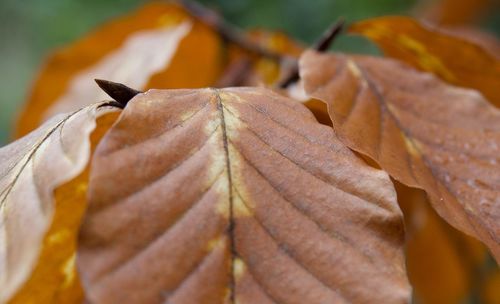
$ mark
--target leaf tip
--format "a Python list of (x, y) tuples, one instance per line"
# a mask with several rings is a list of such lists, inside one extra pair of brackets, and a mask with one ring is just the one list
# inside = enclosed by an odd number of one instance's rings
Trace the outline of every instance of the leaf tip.
[(345, 24), (345, 20), (343, 17), (339, 17), (337, 21), (330, 25), (325, 31), (318, 41), (315, 43), (314, 48), (316, 51), (323, 52), (327, 50), (331, 45), (335, 38), (343, 31)]
[(123, 84), (101, 79), (94, 79), (98, 86), (109, 96), (119, 103), (119, 104), (123, 109), (131, 99), (138, 94), (143, 92), (128, 87)]

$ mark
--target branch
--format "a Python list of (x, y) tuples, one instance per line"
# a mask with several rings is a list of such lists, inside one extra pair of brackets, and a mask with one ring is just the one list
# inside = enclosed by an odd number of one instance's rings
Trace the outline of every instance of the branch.
[(249, 40), (242, 32), (226, 22), (214, 11), (207, 8), (196, 2), (187, 0), (179, 0), (180, 5), (193, 17), (204, 24), (205, 24), (212, 28), (225, 40), (231, 42), (249, 52), (275, 61), (279, 62), (285, 57), (268, 49), (264, 48), (260, 45)]

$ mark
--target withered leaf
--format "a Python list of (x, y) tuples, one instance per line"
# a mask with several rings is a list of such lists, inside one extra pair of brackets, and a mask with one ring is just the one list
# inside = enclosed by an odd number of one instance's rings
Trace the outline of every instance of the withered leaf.
[[(205, 87), (213, 84), (219, 75), (221, 62), (221, 42), (217, 34), (206, 26), (193, 20), (181, 7), (173, 3), (154, 2), (145, 5), (129, 15), (123, 16), (109, 22), (83, 38), (55, 52), (48, 58), (35, 83), (29, 98), (17, 124), (16, 136), (24, 135), (38, 126), (41, 122), (55, 114), (73, 111), (103, 98), (103, 93), (93, 83), (93, 78), (109, 79), (121, 82), (141, 90), (154, 87), (168, 88), (185, 87)], [(203, 45), (202, 51), (198, 48)]]
[[(245, 50), (240, 46), (224, 40), (214, 29), (190, 16), (183, 8), (174, 3), (155, 2), (147, 4), (130, 14), (111, 21), (79, 40), (53, 53), (42, 68), (16, 126), (16, 137), (22, 136), (37, 127), (41, 122), (55, 114), (78, 109), (104, 97), (103, 93), (94, 85), (92, 78), (108, 79), (126, 84), (140, 90), (152, 88), (197, 88), (204, 87), (269, 84), (277, 80), (286, 67), (277, 60), (271, 60)], [(298, 44), (281, 33), (260, 31), (252, 31), (247, 35), (249, 41), (276, 54), (298, 57), (302, 49)]]
[(408, 303), (410, 291), (406, 276), (402, 250), (403, 240), (402, 215), (397, 205), (393, 185), (385, 172), (369, 167), (338, 141), (331, 128), (317, 123), (311, 113), (301, 104), (262, 88), (232, 88), (228, 89), (170, 90), (151, 90), (132, 99), (116, 123), (99, 144), (93, 158), (89, 190), (89, 207), (82, 227), (77, 260), (87, 299), (92, 303), (346, 303)]
[[(75, 252), (65, 252), (72, 239), (76, 240), (77, 230), (80, 219), (71, 215), (67, 217), (62, 216), (59, 222), (48, 236), (49, 227), (54, 226), (53, 220), (59, 203), (71, 204), (72, 200), (86, 191), (76, 182), (70, 187), (62, 190), (60, 186), (80, 175), (89, 162), (90, 154), (90, 143), (89, 136), (96, 126), (96, 119), (104, 114), (117, 111), (101, 103), (71, 113), (58, 115), (30, 134), (7, 146), (0, 149), (0, 303), (4, 303), (13, 297), (31, 277), (39, 265), (44, 265), (41, 270), (45, 274), (36, 289), (43, 290), (42, 295), (33, 290), (27, 291), (34, 296), (38, 295), (38, 300), (55, 299), (57, 293), (65, 293), (64, 289), (73, 286), (75, 259)], [(79, 205), (70, 206), (66, 209), (70, 213), (78, 209)], [(61, 255), (58, 251), (60, 243), (66, 245)], [(42, 254), (46, 256), (46, 260), (38, 260)], [(45, 285), (46, 281), (56, 285)], [(72, 231), (67, 230), (76, 225)], [(14, 303), (24, 303), (15, 300)], [(56, 199), (58, 192), (60, 197)]]
[(423, 190), (411, 188), (395, 181), (395, 186), (398, 196), (398, 202), (404, 214), (406, 236), (405, 241), (406, 261), (408, 276), (413, 289), (413, 298), (415, 302), (428, 304), (461, 303), (465, 302), (468, 298), (481, 292), (480, 287), (489, 277), (485, 271), (480, 271), (488, 262), (488, 256), (486, 247), (475, 239), (453, 228), (437, 215), (429, 203), (427, 196)]
[(478, 23), (486, 14), (488, 10), (495, 10), (499, 4), (498, 0), (447, 0), (427, 1), (423, 0), (421, 1), (417, 1), (416, 14), (422, 18), (435, 24), (442, 25), (460, 25)]
[(419, 69), (431, 72), (447, 82), (457, 85), (475, 89), (481, 92), (495, 106), (500, 107), (500, 61), (494, 56), (480, 46), (455, 35), (450, 35), (445, 32), (408, 17), (392, 16), (366, 20), (353, 24), (349, 31), (363, 35), (377, 43), (385, 55), (399, 59)]
[(493, 34), (480, 29), (473, 27), (457, 26), (455, 27), (440, 27), (440, 30), (445, 33), (452, 36), (458, 37), (462, 39), (467, 40), (481, 47), (488, 52), (492, 56), (498, 60), (500, 60), (500, 40)]
[(480, 239), (487, 245), (498, 261), (500, 254), (500, 111), (489, 104), (478, 92), (448, 85), (431, 74), (419, 72), (404, 64), (394, 60), (364, 56), (350, 56), (338, 54), (319, 54), (309, 50), (301, 59), (300, 66), (305, 89), (312, 97), (325, 101), (339, 136), (348, 146), (370, 157), (397, 179), (409, 186), (423, 188), (430, 196), (434, 207), (440, 215), (457, 228)]

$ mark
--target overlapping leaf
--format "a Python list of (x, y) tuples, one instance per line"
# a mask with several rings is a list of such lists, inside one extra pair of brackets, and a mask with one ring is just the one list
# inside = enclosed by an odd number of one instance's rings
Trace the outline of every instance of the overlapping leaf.
[(30, 134), (0, 150), (0, 304), (9, 300), (13, 303), (27, 303), (35, 301), (55, 303), (76, 300), (81, 294), (75, 273), (75, 243), (81, 215), (86, 205), (84, 183), (81, 178), (89, 160), (90, 150), (89, 136), (96, 126), (96, 118), (111, 112), (112, 108), (97, 104), (71, 113), (58, 115)]
[(495, 106), (500, 107), (500, 61), (481, 47), (473, 43), (455, 36), (450, 35), (408, 17), (392, 16), (372, 19), (359, 22), (350, 27), (351, 32), (362, 34), (377, 43), (386, 55), (399, 59), (419, 69), (431, 72), (447, 82), (458, 85), (478, 90)]
[(432, 75), (416, 71), (408, 66), (393, 60), (372, 57), (320, 54), (309, 51), (301, 59), (301, 73), (306, 91), (313, 97), (323, 100), (328, 104), (328, 109), (340, 138), (350, 147), (369, 156), (397, 179), (408, 185), (426, 190), (439, 214), (455, 227), (482, 240), (490, 249), (498, 261), (500, 257), (500, 111), (493, 107), (477, 92), (448, 85)]
[[(427, 199), (425, 192), (419, 189), (413, 189), (396, 182), (395, 184), (398, 196), (398, 202), (405, 216), (405, 228), (406, 234), (405, 243), (406, 257), (409, 280), (412, 285), (415, 301), (419, 303), (433, 304), (458, 303), (466, 302), (468, 298), (477, 297), (482, 293), (481, 286), (491, 275), (484, 270), (489, 258), (485, 247), (478, 241), (454, 229), (435, 213)], [(490, 267), (494, 273), (498, 268)], [(484, 301), (492, 304), (496, 302)]]
[(101, 99), (104, 95), (93, 83), (94, 78), (110, 79), (123, 82), (140, 89), (155, 87), (200, 87), (212, 85), (219, 75), (221, 68), (221, 42), (218, 36), (204, 25), (191, 19), (178, 5), (155, 2), (146, 5), (132, 14), (112, 21), (89, 35), (51, 55), (38, 77), (26, 106), (18, 122), (16, 135), (21, 136), (34, 129), (45, 119), (56, 113), (72, 111)]
[(132, 99), (120, 118), (100, 143), (94, 155), (89, 192), (90, 203), (80, 237), (78, 262), (88, 300), (93, 303), (327, 303), (403, 303), (408, 301), (410, 292), (406, 277), (402, 251), (403, 230), (401, 213), (396, 203), (394, 189), (386, 173), (368, 166), (338, 141), (331, 128), (319, 124), (304, 106), (265, 89), (249, 88), (228, 89), (174, 90), (151, 90)]
[[(152, 88), (194, 88), (220, 86), (250, 85), (275, 82), (283, 69), (278, 59), (272, 60), (249, 52), (234, 44), (223, 40), (215, 30), (192, 17), (181, 7), (173, 3), (161, 2), (154, 2), (146, 5), (130, 15), (122, 17), (106, 24), (82, 39), (54, 53), (48, 60), (35, 83), (31, 95), (17, 124), (16, 136), (21, 136), (37, 127), (41, 122), (55, 114), (72, 111), (87, 105), (106, 96), (92, 83), (95, 78), (117, 81), (141, 90)], [(249, 32), (249, 41), (277, 53), (298, 57), (301, 49), (297, 44), (283, 34), (261, 31)]]

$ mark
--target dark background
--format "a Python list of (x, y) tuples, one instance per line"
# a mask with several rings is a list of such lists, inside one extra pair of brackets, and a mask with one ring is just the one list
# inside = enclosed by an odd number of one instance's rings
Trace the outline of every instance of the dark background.
[[(15, 119), (20, 105), (24, 100), (34, 77), (44, 58), (51, 49), (69, 43), (110, 18), (126, 13), (145, 2), (139, 0), (0, 0), (0, 146), (8, 141), (11, 126)], [(284, 31), (293, 37), (307, 43), (312, 41), (330, 24), (340, 16), (352, 21), (375, 16), (393, 14), (412, 14), (417, 0), (250, 0), (204, 0), (203, 3), (218, 10), (231, 22), (243, 28), (252, 28), (259, 27)], [(335, 45), (336, 50), (360, 52), (376, 52), (374, 46), (360, 38), (341, 38)], [(481, 22), (487, 30), (500, 32), (500, 15), (495, 11)]]

